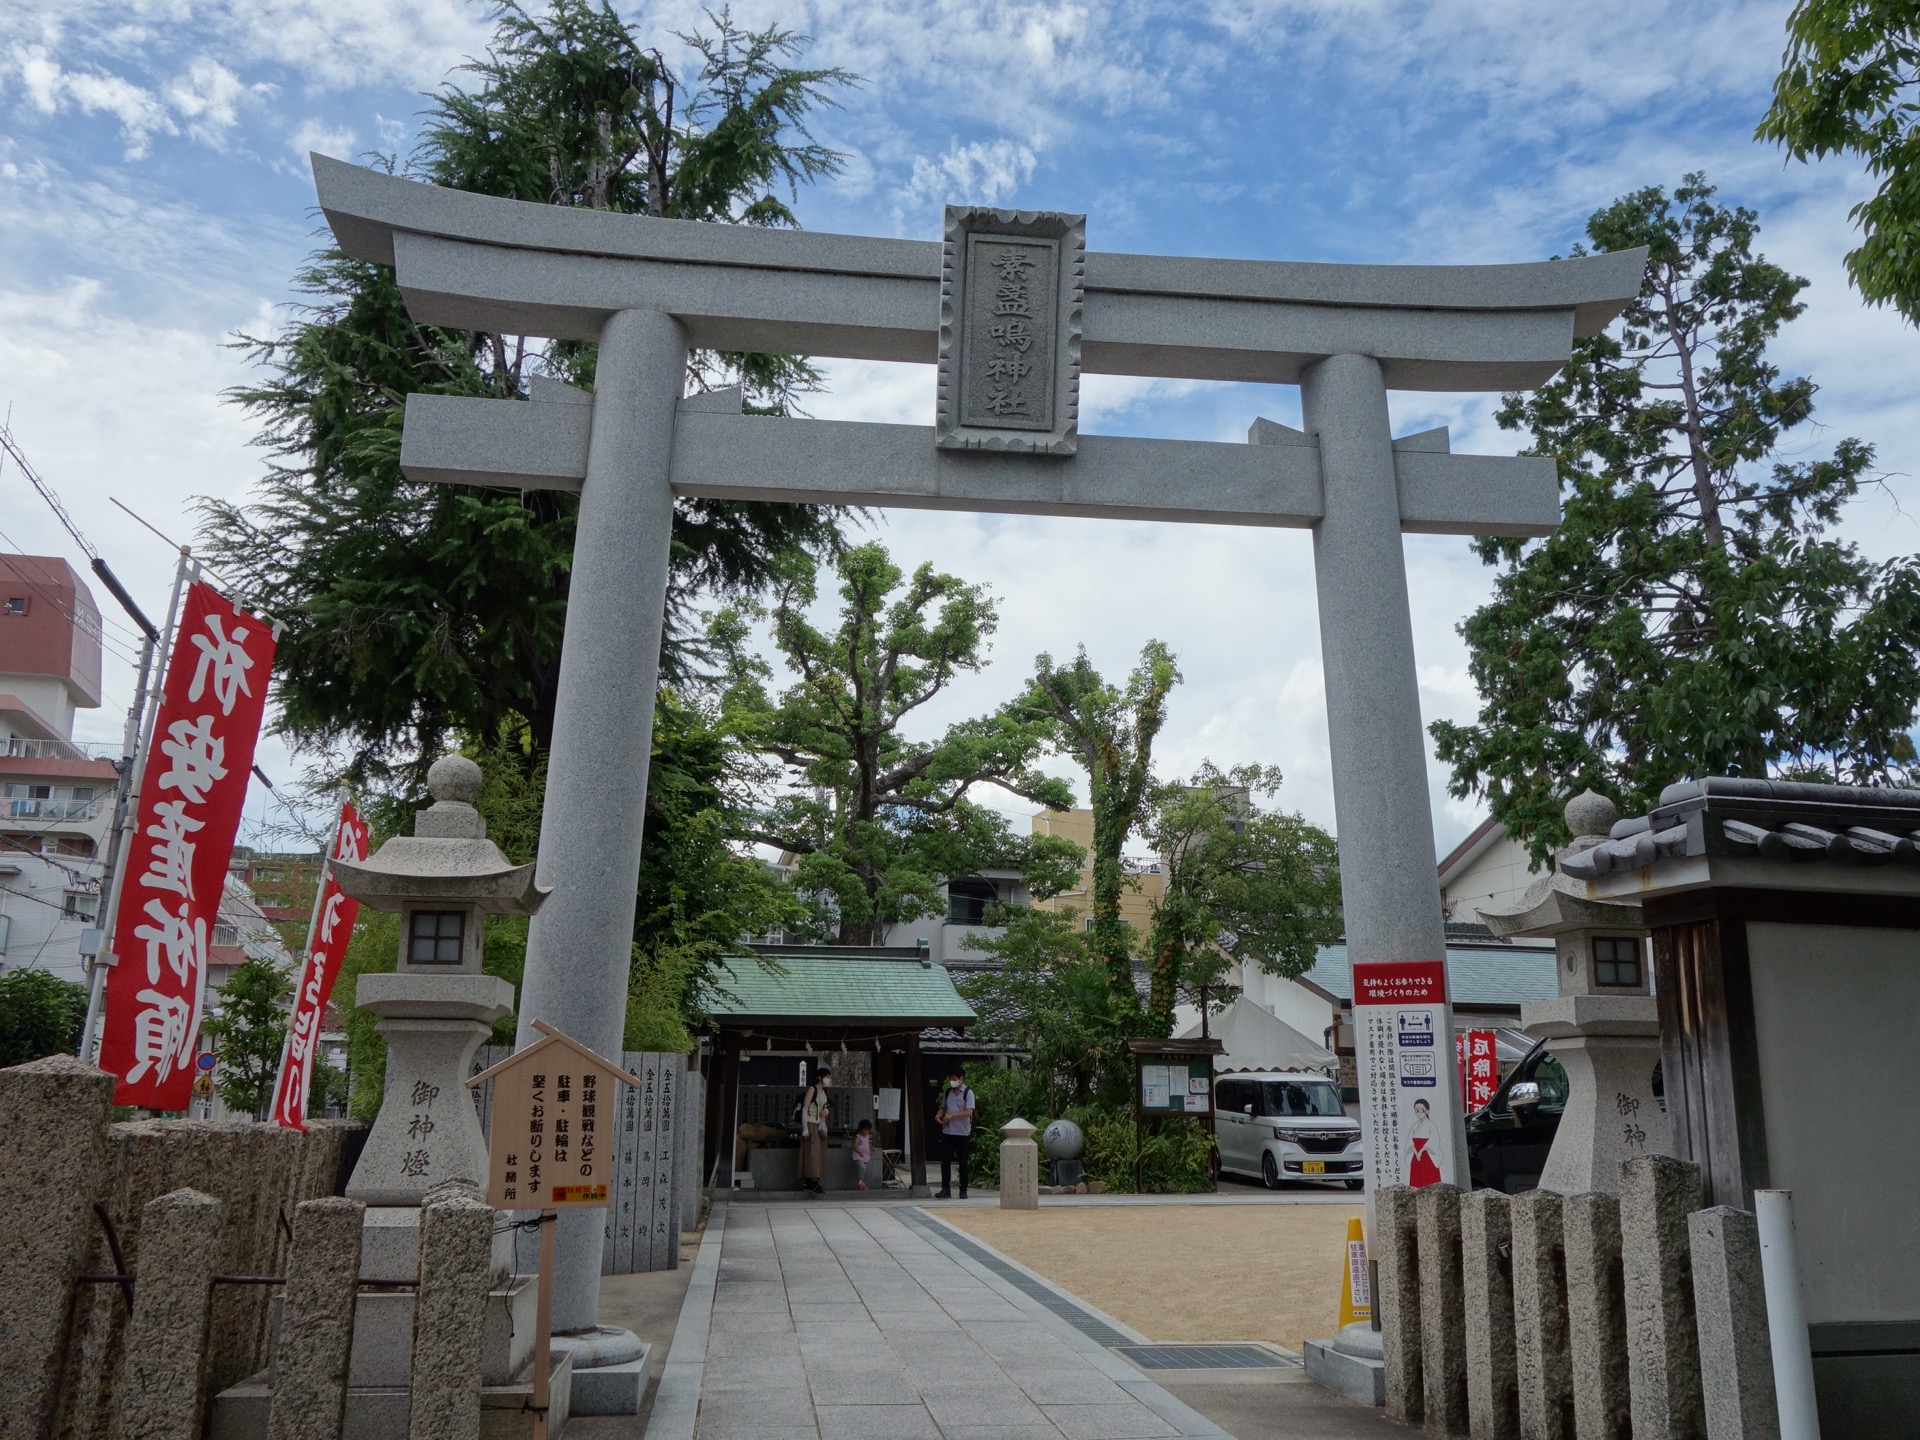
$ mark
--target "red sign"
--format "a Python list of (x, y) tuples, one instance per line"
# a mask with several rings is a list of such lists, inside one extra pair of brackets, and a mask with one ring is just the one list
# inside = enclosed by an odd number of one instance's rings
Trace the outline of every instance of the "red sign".
[[(358, 902), (343, 893), (329, 867), (324, 871), (308, 937), (306, 955), (295, 991), (295, 1006), (290, 1021), (272, 1105), (272, 1118), (283, 1127), (303, 1130), (316, 1047), (326, 1005), (340, 970), (358, 912)], [(369, 828), (349, 802), (343, 806), (328, 859), (364, 860), (368, 852)]]
[(1460, 1077), (1460, 1088), (1465, 1114), (1472, 1115), (1491, 1100), (1498, 1086), (1497, 1032), (1477, 1029), (1456, 1033), (1456, 1053)]
[(1444, 960), (1425, 961), (1355, 962), (1352, 966), (1355, 1005), (1395, 1005), (1446, 1004), (1446, 978)]
[(124, 867), (112, 933), (114, 964), (108, 975), (99, 1065), (119, 1077), (114, 1102), (176, 1112), (188, 1106), (202, 1010), (209, 938), (218, 914), (261, 724), (275, 643), (271, 625), (239, 609), (198, 580), (188, 587), (165, 678), (139, 793), (135, 828), (120, 863)]

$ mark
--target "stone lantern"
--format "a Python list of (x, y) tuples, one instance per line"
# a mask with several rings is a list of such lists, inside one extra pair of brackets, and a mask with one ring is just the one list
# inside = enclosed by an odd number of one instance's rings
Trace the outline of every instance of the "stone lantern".
[[(1550, 1039), (1552, 1052), (1568, 1073), (1569, 1096), (1538, 1187), (1558, 1193), (1619, 1192), (1619, 1162), (1640, 1155), (1670, 1153), (1668, 1122), (1653, 1093), (1652, 1078), (1661, 1056), (1658, 1008), (1651, 991), (1646, 929), (1638, 902), (1587, 899), (1585, 884), (1558, 871), (1536, 881), (1511, 909), (1479, 911), (1481, 918), (1497, 936), (1554, 939), (1559, 996), (1521, 1006), (1522, 1029), (1531, 1036)], [(1588, 790), (1570, 801), (1564, 811), (1573, 840), (1557, 859), (1580, 853), (1606, 841), (1619, 816), (1613, 802)]]
[(389, 1051), (386, 1095), (345, 1194), (370, 1206), (418, 1208), (428, 1188), (447, 1179), (485, 1180), (487, 1153), (475, 1106), (464, 1085), (474, 1056), (495, 1021), (512, 1012), (515, 998), (511, 983), (481, 971), (486, 916), (532, 915), (550, 893), (535, 884), (533, 864), (515, 866), (486, 835), (485, 822), (472, 803), (481, 789), (481, 770), (460, 754), (437, 759), (427, 774), (432, 806), (416, 813), (413, 835), (392, 837), (364, 862), (333, 861), (332, 872), (345, 892), (367, 906), (401, 915), (396, 971), (360, 976), (356, 1006), (375, 1015)]

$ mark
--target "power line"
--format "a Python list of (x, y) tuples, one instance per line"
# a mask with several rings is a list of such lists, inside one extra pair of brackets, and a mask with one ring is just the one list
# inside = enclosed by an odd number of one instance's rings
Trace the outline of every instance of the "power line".
[(99, 553), (84, 537), (50, 485), (41, 478), (27, 460), (6, 424), (0, 421), (0, 448), (15, 461), (33, 487), (43, 498), (75, 542), (90, 561), (100, 560)]
[(0, 450), (12, 457), (30, 483), (46, 502), (62, 525), (89, 560), (91, 569), (136, 624), (139, 634), (156, 643), (159, 638), (158, 629), (133, 600), (105, 560), (82, 534), (52, 487), (33, 469), (5, 423), (0, 421)]

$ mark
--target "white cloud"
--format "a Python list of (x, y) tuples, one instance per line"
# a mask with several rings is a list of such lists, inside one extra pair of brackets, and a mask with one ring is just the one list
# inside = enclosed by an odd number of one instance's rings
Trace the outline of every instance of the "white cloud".
[(310, 153), (316, 152), (337, 158), (348, 159), (353, 157), (356, 141), (355, 131), (348, 127), (330, 125), (321, 119), (309, 117), (300, 123), (289, 137), (288, 145), (303, 166)]
[(129, 160), (146, 155), (152, 135), (179, 133), (165, 105), (154, 93), (118, 75), (96, 69), (68, 70), (42, 46), (17, 44), (11, 48), (11, 66), (20, 77), (29, 107), (43, 116), (54, 116), (71, 106), (87, 114), (106, 114), (120, 121)]
[(910, 178), (901, 189), (895, 214), (926, 210), (952, 203), (975, 203), (995, 205), (1011, 196), (1033, 176), (1038, 159), (1031, 145), (1006, 138), (962, 144), (956, 137), (938, 158), (915, 155)]
[(271, 96), (274, 87), (264, 84), (246, 85), (229, 69), (210, 56), (203, 55), (195, 58), (185, 73), (175, 79), (167, 88), (167, 100), (185, 123), (188, 134), (203, 143), (219, 145), (239, 122), (239, 105), (248, 100), (259, 100)]

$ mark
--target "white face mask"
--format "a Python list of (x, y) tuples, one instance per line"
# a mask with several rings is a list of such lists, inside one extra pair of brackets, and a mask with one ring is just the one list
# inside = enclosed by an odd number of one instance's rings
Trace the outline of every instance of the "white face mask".
[(949, 1089), (957, 1090), (961, 1088), (963, 1082), (958, 1079), (949, 1079)]

